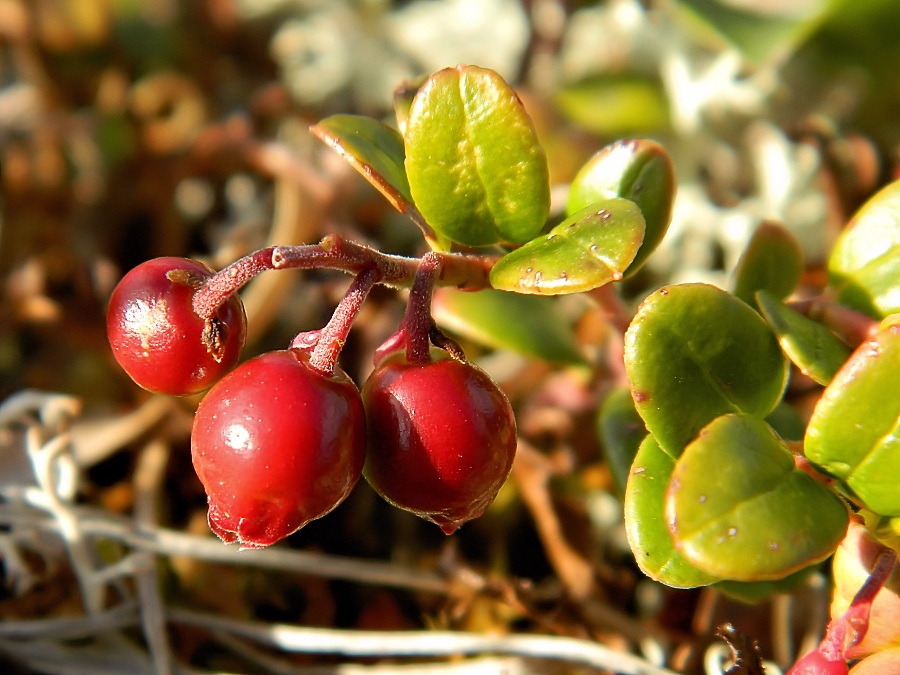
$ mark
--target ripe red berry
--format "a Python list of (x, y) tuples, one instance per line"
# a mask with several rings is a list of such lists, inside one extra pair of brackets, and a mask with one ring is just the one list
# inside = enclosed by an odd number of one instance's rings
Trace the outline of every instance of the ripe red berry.
[(509, 400), (485, 372), (470, 364), (447, 358), (423, 364), (409, 363), (402, 352), (390, 356), (377, 367), (363, 386), (362, 395), (367, 417), (368, 449), (364, 475), (373, 488), (389, 502), (436, 524), (448, 535), (464, 523), (481, 515), (493, 501), (509, 473), (516, 450), (516, 426)]
[(246, 319), (242, 303), (236, 295), (231, 296), (218, 311), (212, 322), (206, 322), (193, 311), (192, 300), (197, 284), (213, 274), (212, 270), (198, 261), (183, 258), (163, 257), (144, 262), (127, 273), (112, 292), (107, 312), (107, 334), (115, 357), (120, 365), (137, 384), (150, 391), (176, 396), (190, 395), (207, 389), (237, 361), (245, 339)]
[(208, 495), (210, 528), (226, 543), (238, 543), (244, 548), (262, 548), (284, 538), (312, 520), (325, 515), (345, 499), (359, 479), (365, 456), (365, 416), (357, 387), (339, 368), (328, 376), (310, 367), (308, 354), (297, 349), (267, 353), (244, 362), (214, 386), (199, 405), (192, 430), (192, 455), (194, 468)]
[(816, 650), (807, 654), (797, 661), (788, 672), (788, 675), (846, 675), (849, 671), (847, 664), (842, 660), (829, 660), (820, 650)]

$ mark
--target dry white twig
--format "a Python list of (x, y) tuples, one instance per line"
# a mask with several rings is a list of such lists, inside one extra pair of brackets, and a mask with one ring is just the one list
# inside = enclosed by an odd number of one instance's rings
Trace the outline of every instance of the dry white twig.
[(376, 631), (342, 630), (247, 622), (180, 609), (172, 609), (168, 615), (171, 621), (225, 632), (288, 652), (312, 654), (335, 654), (347, 657), (404, 657), (408, 658), (504, 655), (578, 663), (624, 675), (675, 675), (673, 671), (652, 665), (637, 656), (612, 649), (598, 643), (573, 638), (524, 634), (495, 635), (442, 631)]

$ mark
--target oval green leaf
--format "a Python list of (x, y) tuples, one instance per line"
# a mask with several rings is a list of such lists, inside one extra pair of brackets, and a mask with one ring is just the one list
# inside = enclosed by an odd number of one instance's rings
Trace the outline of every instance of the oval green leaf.
[(851, 349), (832, 333), (827, 327), (806, 317), (784, 305), (766, 291), (759, 291), (756, 295), (758, 306), (774, 332), (783, 350), (790, 360), (803, 372), (819, 384), (827, 385), (850, 355)]
[(838, 238), (832, 250), (828, 265), (831, 284), (836, 288), (839, 301), (876, 318), (882, 318), (892, 313), (900, 312), (900, 208), (900, 181), (895, 181), (878, 192), (864, 204)]
[(627, 538), (640, 570), (649, 577), (663, 584), (678, 588), (690, 588), (708, 585), (720, 579), (703, 572), (692, 565), (674, 548), (664, 517), (664, 507), (666, 491), (675, 462), (661, 449), (652, 436), (647, 436), (640, 446), (629, 473), (625, 495), (624, 512)]
[(584, 364), (584, 358), (579, 349), (574, 332), (573, 323), (552, 300), (487, 289), (479, 292), (466, 292), (448, 288), (435, 289), (433, 304), (433, 314), (437, 323), (451, 331), (487, 346), (514, 351), (523, 355), (558, 364)]
[(755, 306), (755, 292), (763, 290), (767, 292), (777, 300), (783, 300), (792, 293), (800, 279), (803, 271), (803, 255), (799, 242), (788, 230), (774, 222), (767, 221), (762, 223), (756, 230), (747, 245), (736, 267), (734, 275), (735, 281), (734, 295), (750, 305)]
[(618, 141), (599, 151), (585, 164), (572, 181), (566, 207), (567, 214), (571, 215), (600, 200), (620, 197), (635, 202), (640, 209), (645, 221), (645, 232), (641, 247), (625, 272), (626, 278), (638, 270), (663, 239), (670, 223), (675, 192), (675, 177), (673, 163), (668, 153), (659, 143), (645, 139)]
[(612, 391), (603, 401), (597, 419), (596, 429), (605, 459), (620, 495), (624, 495), (627, 479), (639, 447), (647, 434), (643, 421), (635, 409), (629, 387), (621, 387)]
[(548, 233), (532, 240), (501, 258), (493, 267), (490, 274), (490, 281), (495, 288), (519, 293), (553, 295), (583, 292), (620, 279), (640, 247), (644, 232), (644, 220), (639, 208), (629, 200), (616, 198), (600, 201), (574, 214), (555, 227)]
[(791, 452), (763, 420), (746, 414), (728, 414), (709, 423), (676, 461), (666, 498), (665, 515), (675, 547), (694, 567), (720, 578), (735, 581), (756, 581), (780, 579), (827, 558), (842, 540), (849, 521), (848, 509), (839, 496), (796, 466)]
[(309, 129), (312, 133), (335, 150), (388, 199), (390, 203), (402, 213), (408, 213), (413, 207), (413, 200), (404, 167), (405, 157), (403, 139), (396, 130), (374, 119), (360, 115), (338, 114), (325, 118)]
[(645, 299), (626, 333), (624, 350), (625, 364), (636, 406), (648, 429), (670, 456), (676, 457), (704, 426), (722, 414), (745, 411), (763, 417), (772, 411), (781, 398), (788, 379), (789, 367), (776, 338), (763, 319), (745, 303), (716, 287), (699, 283), (663, 287)]
[(549, 211), (549, 177), (546, 157), (539, 143), (531, 120), (515, 92), (493, 71), (472, 66), (458, 66), (440, 71), (430, 77), (414, 97), (405, 125), (406, 171), (414, 202), (429, 224), (438, 234), (454, 242), (469, 246), (486, 246), (501, 242), (524, 243), (538, 234), (544, 225)]
[(805, 441), (805, 454), (816, 467), (841, 480), (867, 508), (882, 516), (900, 516), (900, 398), (897, 387), (900, 370), (900, 325), (893, 324), (882, 329), (869, 341), (858, 347), (828, 386), (816, 406), (808, 426)]

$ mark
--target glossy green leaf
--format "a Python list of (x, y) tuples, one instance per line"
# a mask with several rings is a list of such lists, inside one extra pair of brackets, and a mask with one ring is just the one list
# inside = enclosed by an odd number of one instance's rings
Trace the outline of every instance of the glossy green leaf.
[(783, 350), (790, 360), (804, 373), (820, 384), (827, 385), (847, 359), (851, 352), (850, 348), (832, 333), (827, 327), (806, 317), (784, 305), (766, 291), (759, 291), (756, 296), (761, 311), (775, 333)]
[(800, 279), (804, 268), (802, 251), (799, 243), (793, 235), (783, 227), (773, 222), (764, 222), (755, 231), (736, 266), (734, 295), (752, 306), (756, 306), (754, 294), (758, 291), (766, 291), (777, 300), (783, 300), (792, 293)]
[(712, 421), (685, 450), (675, 463), (665, 503), (665, 515), (675, 547), (691, 564), (708, 573), (727, 580), (750, 581), (780, 579), (828, 557), (844, 537), (849, 520), (848, 509), (839, 496), (796, 466), (791, 452), (763, 420), (747, 414), (729, 414)]
[(892, 313), (900, 312), (900, 208), (900, 181), (895, 181), (878, 192), (862, 206), (835, 242), (828, 263), (830, 279), (838, 294), (839, 301), (876, 318), (882, 318)]
[(641, 304), (625, 336), (625, 364), (637, 409), (649, 430), (673, 458), (712, 420), (726, 413), (745, 412), (763, 417), (772, 411), (782, 396), (789, 374), (788, 364), (774, 335), (762, 317), (746, 304), (718, 288), (704, 284), (685, 284), (664, 287), (652, 294)]
[(414, 97), (405, 126), (406, 172), (416, 206), (436, 233), (456, 243), (471, 246), (484, 246), (502, 242), (526, 242), (538, 234), (544, 225), (549, 211), (549, 181), (547, 161), (531, 121), (516, 93), (493, 71), (472, 66), (458, 66), (442, 70), (430, 77)]
[(404, 167), (404, 150), (403, 139), (397, 131), (374, 119), (360, 115), (338, 114), (326, 118), (310, 128), (311, 132), (335, 150), (375, 187), (402, 213), (408, 213), (413, 207), (413, 202)]
[(652, 436), (647, 436), (639, 448), (628, 478), (624, 506), (625, 523), (627, 539), (640, 569), (649, 577), (664, 584), (678, 588), (689, 588), (708, 585), (719, 580), (719, 578), (701, 571), (689, 563), (674, 547), (664, 516), (664, 507), (666, 491), (675, 462), (661, 449)]
[(571, 183), (566, 208), (567, 214), (571, 215), (600, 200), (620, 197), (635, 202), (640, 209), (645, 221), (644, 239), (638, 252), (625, 272), (626, 278), (638, 270), (663, 239), (670, 223), (675, 192), (675, 176), (672, 160), (664, 148), (656, 142), (644, 139), (615, 142), (599, 151), (583, 166)]
[(629, 387), (621, 387), (612, 391), (603, 401), (597, 420), (597, 433), (600, 440), (604, 456), (619, 493), (623, 495), (632, 464), (639, 447), (647, 434), (643, 421), (637, 413)]
[(495, 288), (528, 294), (556, 295), (586, 291), (620, 279), (637, 252), (643, 239), (644, 221), (639, 208), (629, 200), (617, 198), (600, 201), (574, 214), (555, 227), (548, 233), (532, 240), (501, 258), (491, 270), (490, 281)]
[(894, 324), (882, 329), (869, 341), (859, 346), (828, 386), (816, 406), (808, 426), (805, 442), (805, 455), (815, 466), (843, 481), (867, 508), (882, 516), (900, 516), (900, 396), (898, 392), (898, 374), (900, 370), (900, 326)]
[(564, 114), (581, 127), (596, 134), (613, 137), (654, 132), (666, 129), (670, 127), (668, 100), (658, 79), (630, 73), (594, 76), (565, 86), (556, 92), (555, 101)]
[(568, 364), (584, 363), (584, 358), (579, 350), (574, 333), (573, 322), (562, 313), (558, 304), (549, 299), (527, 296), (488, 289), (477, 292), (466, 292), (448, 288), (435, 289), (433, 312), (436, 322), (451, 331), (487, 346), (505, 349), (553, 363)]

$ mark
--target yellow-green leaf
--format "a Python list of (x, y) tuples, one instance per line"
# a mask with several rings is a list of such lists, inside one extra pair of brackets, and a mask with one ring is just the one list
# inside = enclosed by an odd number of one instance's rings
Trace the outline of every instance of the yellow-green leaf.
[(487, 69), (463, 65), (439, 71), (429, 78), (415, 96), (410, 107), (405, 129), (406, 167), (411, 193), (417, 207), (429, 224), (439, 235), (457, 243), (470, 246), (486, 246), (501, 242), (524, 243), (538, 234), (544, 225), (549, 211), (549, 178), (547, 161), (531, 120), (517, 95), (497, 73)]
[(597, 202), (566, 219), (547, 234), (536, 238), (500, 259), (494, 266), (490, 275), (490, 282), (495, 288), (529, 294), (556, 295), (586, 291), (622, 278), (624, 271), (634, 258), (643, 240), (644, 220), (639, 208), (629, 200), (616, 198)]

